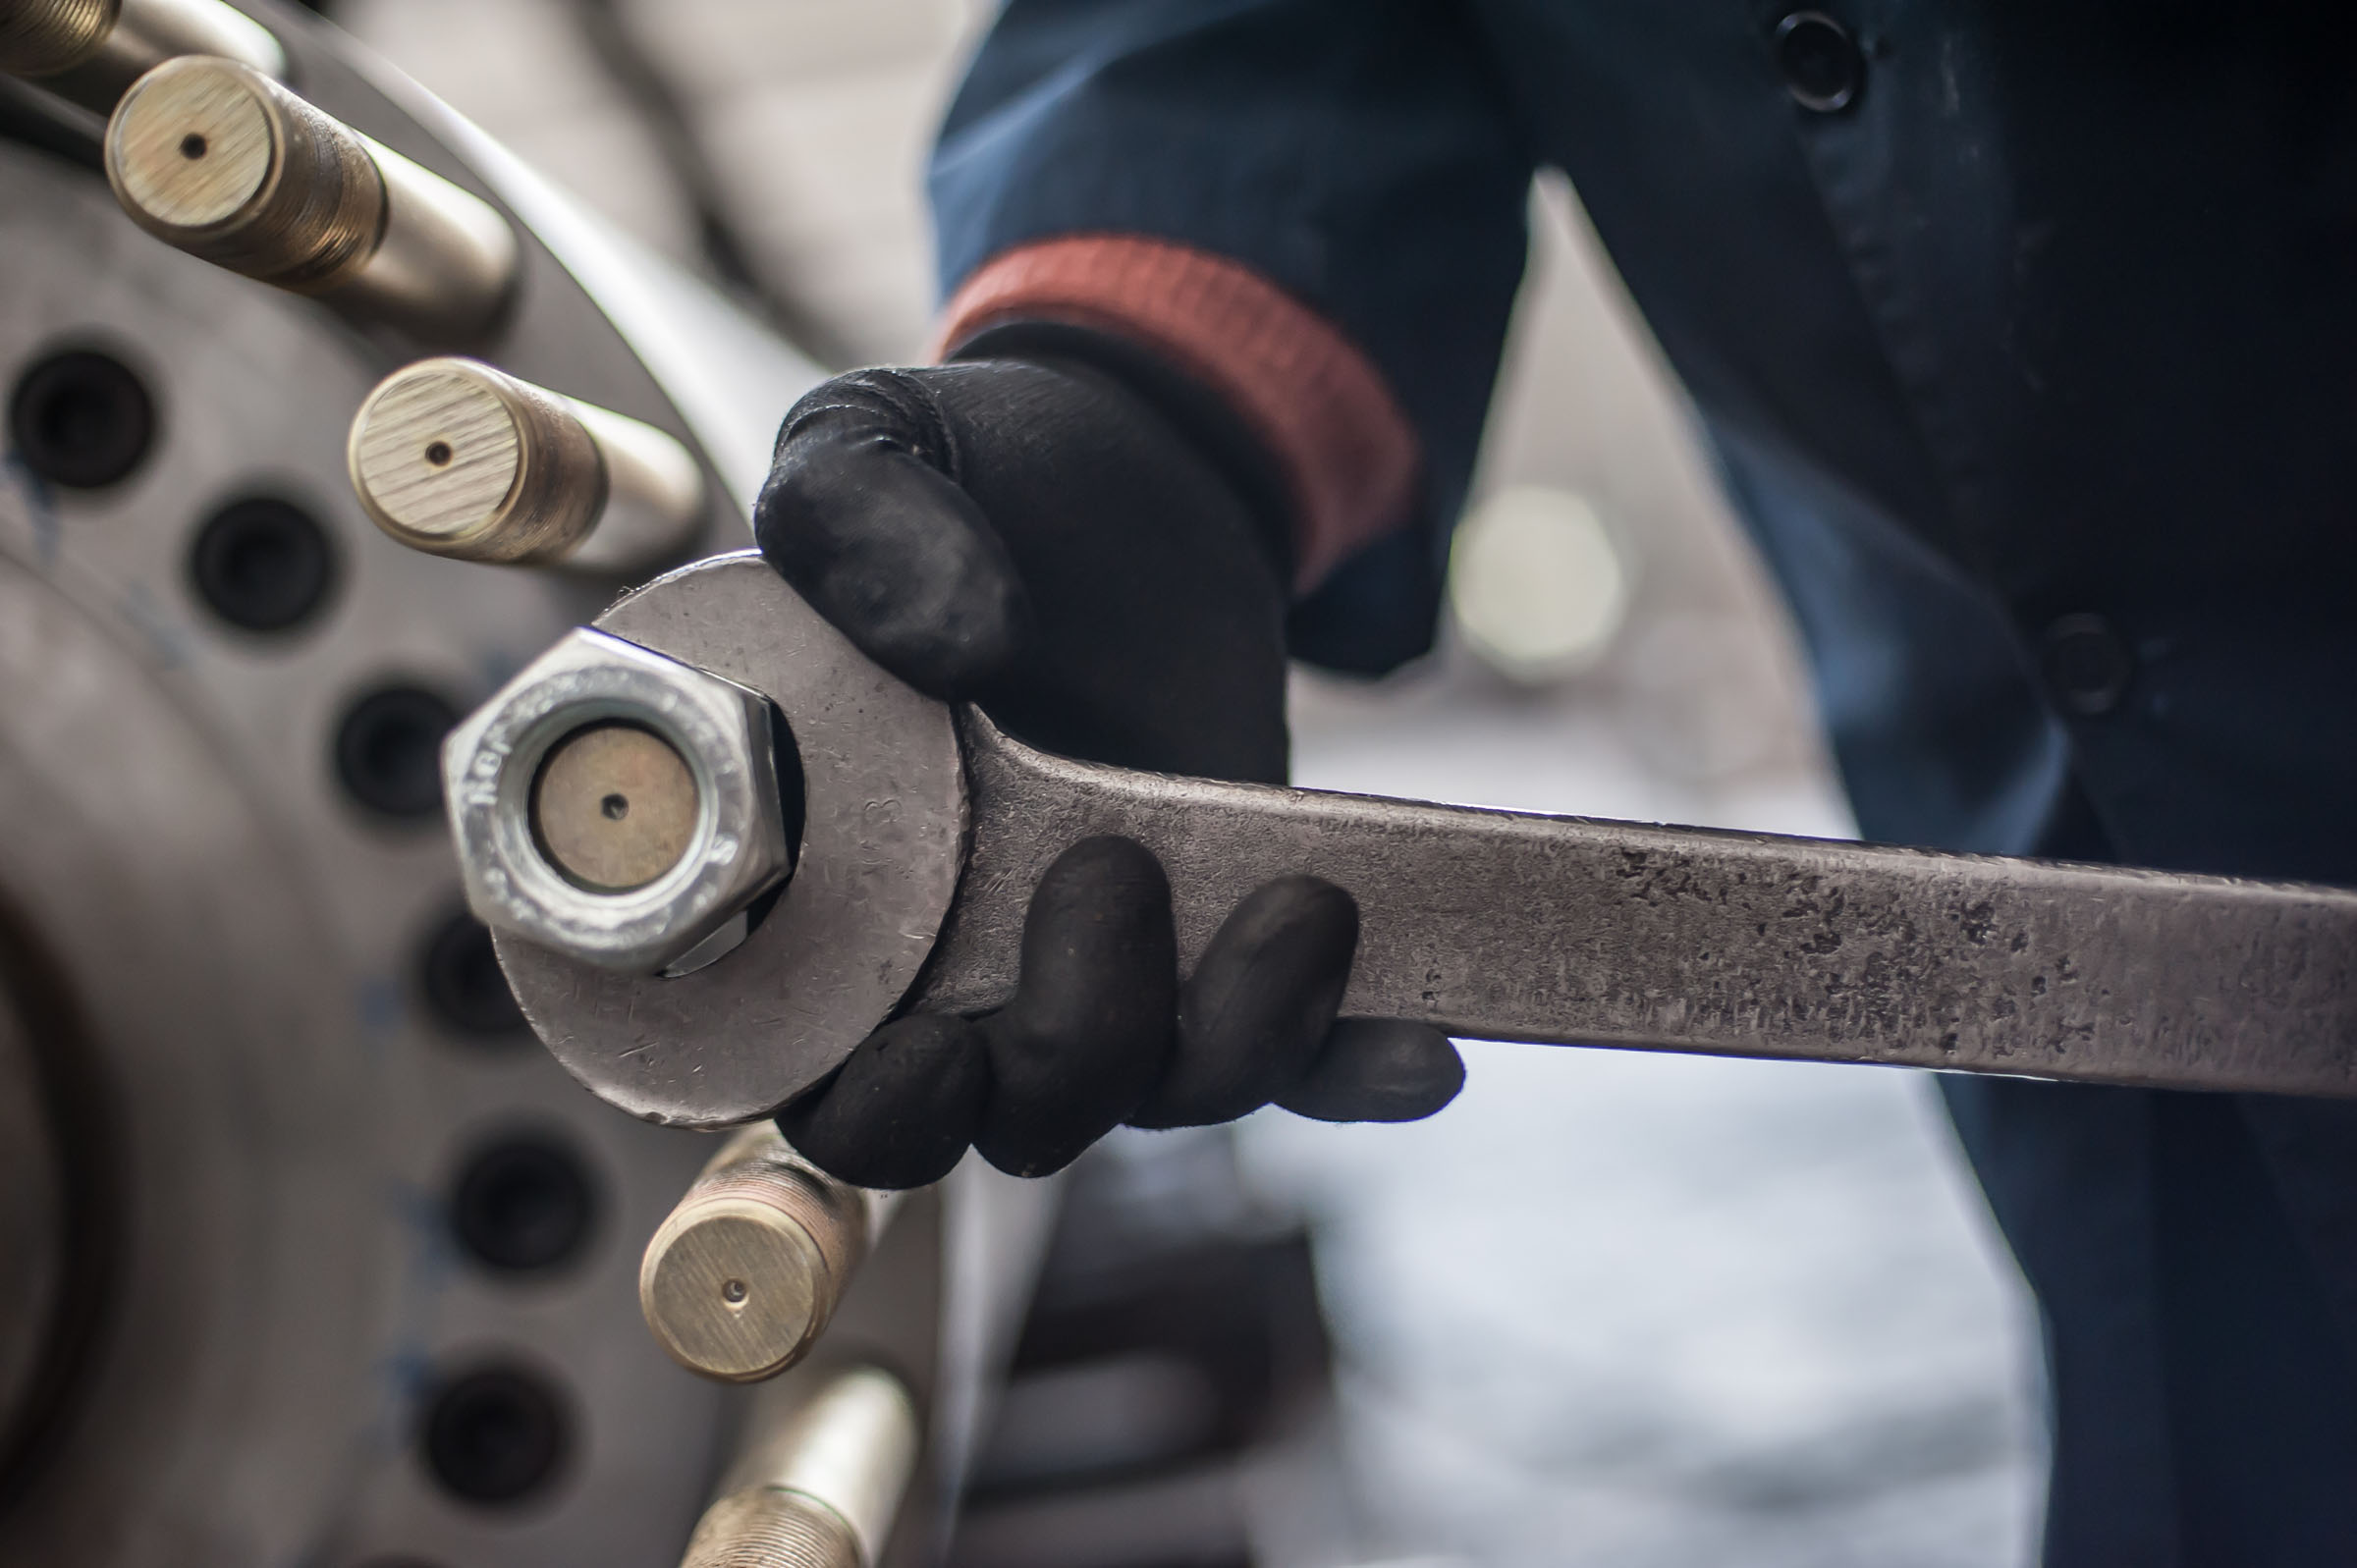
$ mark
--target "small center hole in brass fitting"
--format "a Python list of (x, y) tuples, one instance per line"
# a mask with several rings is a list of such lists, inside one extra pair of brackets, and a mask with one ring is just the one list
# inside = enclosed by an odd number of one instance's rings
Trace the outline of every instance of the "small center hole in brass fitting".
[(193, 162), (204, 157), (208, 150), (208, 142), (202, 135), (191, 133), (183, 136), (179, 144), (179, 151), (184, 158)]
[(424, 458), (429, 464), (437, 467), (446, 466), (452, 461), (454, 455), (453, 447), (447, 441), (435, 440), (424, 449)]
[(744, 1281), (731, 1277), (724, 1282), (721, 1293), (724, 1301), (733, 1307), (741, 1307), (749, 1297), (749, 1291)]
[(589, 725), (559, 741), (546, 755), (531, 790), (529, 821), (539, 849), (553, 867), (575, 885), (595, 892), (623, 892), (649, 885), (673, 869), (686, 855), (699, 824), (699, 790), (687, 762), (668, 740), (650, 730), (630, 723), (610, 721)]

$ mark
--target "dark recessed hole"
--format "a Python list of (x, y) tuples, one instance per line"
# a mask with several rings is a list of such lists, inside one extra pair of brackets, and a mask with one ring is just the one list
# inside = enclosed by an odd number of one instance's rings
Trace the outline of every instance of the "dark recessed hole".
[(200, 600), (225, 622), (252, 632), (274, 632), (292, 629), (313, 616), (327, 599), (337, 571), (334, 553), (324, 528), (304, 511), (284, 500), (251, 497), (231, 503), (207, 518), (197, 534), (191, 558), (191, 574)]
[(561, 1467), (569, 1444), (564, 1412), (557, 1396), (540, 1376), (512, 1366), (476, 1370), (447, 1380), (429, 1394), (421, 1427), (421, 1445), (427, 1468), (444, 1489), (465, 1500), (485, 1505), (513, 1505), (526, 1501), (549, 1486)]
[(137, 468), (151, 447), (155, 424), (153, 403), (139, 379), (119, 360), (96, 351), (77, 350), (51, 354), (27, 369), (14, 388), (9, 408), (9, 441), (31, 472), (52, 483), (66, 488), (96, 489), (121, 481)]
[(439, 808), (441, 797), (439, 744), (459, 719), (451, 705), (435, 693), (414, 686), (392, 686), (364, 695), (352, 705), (339, 728), (335, 744), (335, 761), (340, 780), (353, 798), (368, 810), (390, 818), (414, 819), (432, 816)]
[(1837, 113), (1853, 104), (1863, 79), (1864, 59), (1857, 44), (1842, 25), (1821, 11), (1800, 11), (1782, 18), (1775, 29), (1774, 44), (1778, 62), (1793, 99), (1804, 107), (1819, 113)]
[(204, 158), (208, 149), (208, 144), (204, 136), (194, 133), (184, 135), (178, 147), (184, 158), (192, 161)]
[(554, 1270), (577, 1257), (592, 1234), (596, 1195), (583, 1162), (570, 1148), (545, 1135), (520, 1133), (478, 1149), (464, 1162), (452, 1191), (449, 1210), (452, 1228), (467, 1254), (488, 1269), (513, 1274)]
[(445, 466), (453, 460), (454, 452), (449, 443), (438, 440), (430, 443), (425, 449), (424, 456), (429, 464), (436, 466)]
[(472, 1037), (514, 1039), (525, 1029), (525, 1020), (500, 967), (488, 928), (463, 909), (447, 918), (426, 941), (419, 966), (419, 986), (430, 1013), (449, 1031)]

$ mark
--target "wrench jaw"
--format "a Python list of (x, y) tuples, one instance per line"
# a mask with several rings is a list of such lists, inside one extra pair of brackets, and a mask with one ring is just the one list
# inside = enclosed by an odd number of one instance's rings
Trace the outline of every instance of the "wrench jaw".
[[(455, 731), (444, 752), (449, 805), (470, 904), (487, 925), (518, 1002), (551, 1054), (592, 1093), (635, 1116), (665, 1124), (719, 1128), (764, 1117), (824, 1077), (904, 1000), (933, 949), (963, 868), (967, 823), (966, 780), (949, 708), (880, 671), (792, 592), (752, 551), (686, 566), (621, 599), (591, 628), (576, 631)], [(685, 764), (700, 796), (678, 862), (636, 887), (612, 888), (618, 863), (644, 874), (643, 839), (602, 853), (598, 790), (576, 790), (566, 818), (533, 786), (555, 776), (567, 738), (613, 724), (653, 731)], [(798, 754), (803, 811), (798, 846), (789, 835), (753, 714), (774, 706)], [(685, 973), (679, 959), (773, 892), (766, 912), (732, 950)], [(587, 847), (571, 849), (550, 824), (581, 826)], [(640, 743), (634, 750), (660, 774), (660, 751)]]

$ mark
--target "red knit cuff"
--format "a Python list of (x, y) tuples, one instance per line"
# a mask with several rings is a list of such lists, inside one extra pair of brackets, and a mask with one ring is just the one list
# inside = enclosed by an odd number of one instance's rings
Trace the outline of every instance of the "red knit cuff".
[(1002, 253), (971, 274), (945, 308), (936, 351), (946, 355), (990, 327), (1014, 321), (1053, 321), (1116, 333), (1150, 349), (1222, 395), (1275, 455), (1294, 502), (1296, 592), (1307, 592), (1348, 554), (1406, 522), (1420, 458), (1416, 436), (1378, 370), (1336, 327), (1257, 273), (1233, 261), (1168, 242), (1125, 236), (1077, 236), (1035, 243)]

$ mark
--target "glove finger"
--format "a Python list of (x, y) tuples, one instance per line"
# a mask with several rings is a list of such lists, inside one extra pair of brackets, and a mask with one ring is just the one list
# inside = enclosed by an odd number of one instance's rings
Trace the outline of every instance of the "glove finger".
[(1296, 874), (1263, 884), (1237, 905), (1223, 923), (1179, 993), (1177, 1042), (1170, 1066), (1132, 1123), (1144, 1127), (1174, 1127), (1229, 1121), (1257, 1109), (1307, 1074), (1335, 1019), (1349, 974), (1359, 924), (1355, 901), (1343, 889), (1314, 877)]
[(1134, 1111), (1160, 1074), (1169, 1056), (1176, 1009), (1176, 946), (1167, 878), (1151, 851), (1125, 838), (1102, 837), (1080, 841), (1059, 857), (1043, 877), (1026, 915), (1018, 989), (1008, 1006), (977, 1024), (989, 1046), (995, 1092), (974, 1146), (995, 1165), (1014, 1175), (1043, 1175), (1060, 1168)]
[(1394, 1019), (1346, 1018), (1335, 1023), (1307, 1075), (1274, 1100), (1279, 1107), (1303, 1116), (1326, 1121), (1410, 1121), (1429, 1116), (1448, 1105), (1462, 1087), (1466, 1071), (1452, 1040), (1428, 1025)]
[(804, 397), (788, 415), (754, 515), (755, 537), (765, 558), (815, 609), (879, 665), (932, 696), (960, 696), (1008, 670), (1032, 631), (1031, 605), (1004, 543), (954, 476), (954, 455), (931, 396), (916, 380), (891, 371), (863, 371), (832, 380)]
[(953, 1015), (919, 1014), (888, 1022), (859, 1045), (828, 1084), (789, 1106), (775, 1119), (789, 1142), (807, 1159), (839, 1178), (863, 1187), (894, 1189), (923, 1186), (944, 1177), (965, 1152), (977, 1131), (992, 1089), (987, 1051), (971, 1023)]

